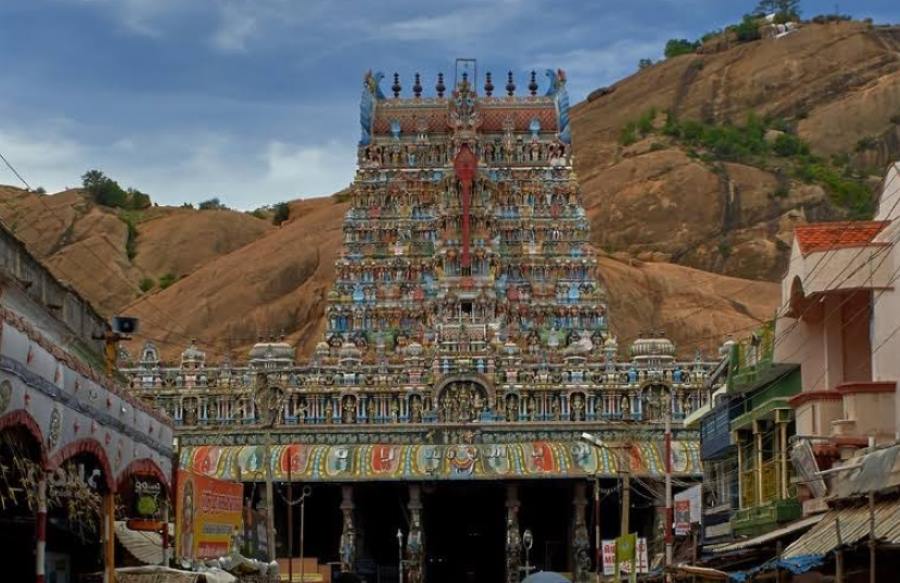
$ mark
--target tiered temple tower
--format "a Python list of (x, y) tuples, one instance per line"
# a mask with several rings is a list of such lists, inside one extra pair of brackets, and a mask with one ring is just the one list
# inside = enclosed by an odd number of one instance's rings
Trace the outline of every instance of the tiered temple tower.
[[(401, 98), (400, 79), (394, 75), (390, 98), (380, 89), (381, 73), (365, 76), (360, 115), (359, 165), (344, 226), (345, 244), (326, 311), (327, 331), (308, 363), (294, 364), (294, 349), (283, 342), (260, 342), (246, 365), (210, 365), (196, 345), (186, 350), (180, 366), (161, 365), (152, 344), (146, 347), (138, 364), (123, 366), (135, 390), (174, 416), (182, 441), (181, 465), (213, 476), (259, 483), (269, 476), (277, 482), (290, 480), (340, 488), (340, 538), (321, 544), (350, 571), (364, 555), (377, 562), (376, 551), (356, 545), (362, 530), (352, 496), (356, 484), (398, 482), (409, 484), (406, 554), (409, 582), (444, 578), (429, 561), (444, 551), (438, 531), (429, 530), (429, 513), (438, 511), (418, 486), (453, 481), (456, 489), (478, 480), (505, 489), (505, 524), (498, 522), (499, 568), (511, 582), (520, 575), (520, 509), (527, 514), (531, 478), (556, 479), (560, 501), (572, 516), (568, 532), (557, 534), (566, 550), (564, 566), (547, 559), (545, 567), (571, 570), (578, 581), (587, 580), (594, 544), (587, 531), (584, 478), (613, 479), (626, 465), (634, 477), (657, 482), (663, 473), (663, 420), (675, 419), (674, 474), (691, 479), (700, 475), (697, 434), (677, 424), (708, 401), (710, 392), (703, 383), (712, 364), (700, 360), (676, 361), (674, 345), (658, 333), (637, 340), (622, 360), (608, 326), (605, 289), (598, 282), (588, 223), (573, 170), (565, 73), (546, 70), (547, 86), (541, 94), (532, 71), (525, 96), (517, 96), (512, 72), (498, 93), (488, 72), (478, 92), (474, 62), (459, 60), (450, 91), (439, 74), (433, 97), (425, 97), (417, 74), (409, 97)], [(650, 518), (644, 528), (651, 540), (661, 520)], [(582, 441), (584, 431), (591, 432), (602, 445)]]

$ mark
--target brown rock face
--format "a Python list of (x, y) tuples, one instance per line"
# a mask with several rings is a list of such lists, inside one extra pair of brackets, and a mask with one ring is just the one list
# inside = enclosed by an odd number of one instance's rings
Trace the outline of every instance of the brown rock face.
[[(672, 112), (681, 119), (694, 119), (712, 123), (743, 123), (749, 113), (796, 120), (799, 135), (820, 155), (851, 153), (859, 166), (877, 169), (900, 155), (900, 29), (856, 23), (809, 24), (787, 37), (754, 42), (674, 58), (640, 71), (572, 109), (576, 165), (598, 245), (610, 251), (663, 254), (678, 263), (740, 277), (776, 279), (783, 273), (790, 236), (782, 232), (786, 216), (824, 220), (838, 215), (821, 188), (798, 183), (765, 170), (740, 164), (701, 162), (663, 136), (654, 136), (626, 148), (617, 143), (622, 128), (652, 108)], [(861, 139), (869, 143), (865, 151), (854, 153)]]
[(0, 186), (0, 217), (58, 277), (74, 286), (103, 313), (112, 315), (141, 295), (140, 282), (147, 277), (157, 282), (165, 273), (180, 277), (191, 273), (203, 264), (246, 245), (272, 228), (269, 223), (246, 214), (229, 211), (204, 211), (167, 207), (156, 207), (129, 214), (135, 223), (134, 258), (127, 257), (128, 225), (117, 210), (93, 204), (82, 190), (71, 190), (45, 196), (12, 187)]

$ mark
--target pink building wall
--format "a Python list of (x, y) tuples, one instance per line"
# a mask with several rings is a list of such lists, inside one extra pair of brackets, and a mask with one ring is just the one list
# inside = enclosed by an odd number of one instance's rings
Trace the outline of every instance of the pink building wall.
[[(876, 221), (891, 221), (886, 227), (868, 222), (850, 223), (842, 226), (826, 225), (799, 229), (793, 244), (790, 264), (782, 283), (783, 306), (776, 324), (775, 361), (801, 364), (802, 393), (793, 399), (798, 434), (863, 439), (872, 436), (881, 441), (894, 440), (900, 425), (900, 400), (895, 398), (897, 380), (900, 376), (900, 295), (896, 287), (900, 266), (900, 256), (894, 244), (900, 235), (900, 163), (890, 167), (883, 185)], [(833, 237), (835, 243), (827, 244), (827, 237)], [(866, 240), (867, 232), (878, 232)]]

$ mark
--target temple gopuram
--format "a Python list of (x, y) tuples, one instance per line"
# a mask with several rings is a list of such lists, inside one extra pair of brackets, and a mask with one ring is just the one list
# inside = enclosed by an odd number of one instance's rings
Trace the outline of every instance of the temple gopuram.
[[(182, 467), (219, 478), (242, 481), (250, 504), (270, 507), (277, 557), (298, 556), (296, 532), (289, 552), (286, 514), (299, 511), (287, 502), (287, 488), (310, 487), (305, 510), (305, 556), (375, 580), (397, 581), (401, 552), (403, 582), (518, 581), (532, 568), (569, 572), (575, 581), (587, 581), (597, 566), (597, 532), (605, 540), (619, 535), (620, 473), (627, 470), (633, 483), (631, 530), (648, 539), (651, 561), (663, 551), (660, 499), (664, 469), (664, 421), (672, 422), (672, 473), (681, 484), (701, 478), (698, 432), (684, 428), (682, 419), (709, 402), (710, 389), (703, 386), (714, 362), (677, 359), (675, 345), (661, 334), (647, 334), (623, 350), (610, 332), (607, 295), (599, 277), (589, 226), (575, 175), (565, 73), (548, 69), (543, 89), (532, 71), (525, 95), (517, 95), (512, 72), (499, 92), (490, 73), (479, 78), (473, 61), (459, 60), (452, 80), (438, 74), (434, 94), (426, 97), (417, 73), (410, 95), (403, 97), (398, 74), (385, 96), (380, 72), (366, 74), (362, 94), (357, 170), (344, 223), (344, 245), (326, 310), (327, 329), (309, 361), (297, 362), (294, 346), (274, 339), (257, 343), (244, 364), (210, 363), (197, 345), (188, 346), (177, 365), (165, 365), (152, 343), (122, 369), (136, 392), (175, 419)], [(521, 543), (526, 528), (534, 544), (527, 554)]]

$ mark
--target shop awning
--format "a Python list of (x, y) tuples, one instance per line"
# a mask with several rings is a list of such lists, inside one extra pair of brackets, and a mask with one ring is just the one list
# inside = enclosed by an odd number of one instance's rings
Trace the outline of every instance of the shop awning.
[(116, 583), (233, 583), (237, 581), (235, 577), (221, 570), (210, 571), (201, 573), (184, 571), (158, 566), (146, 566), (142, 567), (116, 568)]
[(158, 565), (162, 563), (163, 559), (161, 535), (156, 532), (137, 531), (129, 529), (124, 521), (117, 521), (115, 525), (116, 536), (118, 540), (127, 551), (139, 561), (147, 565)]
[(788, 535), (811, 527), (821, 521), (824, 515), (823, 514), (814, 515), (798, 520), (778, 529), (769, 532), (759, 536), (737, 542), (709, 547), (709, 550), (718, 553), (723, 553), (746, 549), (764, 544), (778, 539)]
[(683, 575), (695, 577), (699, 577), (705, 580), (720, 581), (728, 581), (729, 577), (728, 573), (712, 568), (689, 565), (679, 565), (672, 567), (671, 571), (677, 575)]
[[(837, 529), (839, 524), (843, 545), (852, 545), (868, 539), (870, 531), (870, 518), (868, 505), (861, 500), (857, 505), (828, 511), (814, 527), (785, 549), (782, 557), (789, 558), (806, 555), (826, 555), (837, 548)], [(900, 499), (894, 499), (875, 503), (875, 538), (882, 542), (894, 544), (900, 543)]]

